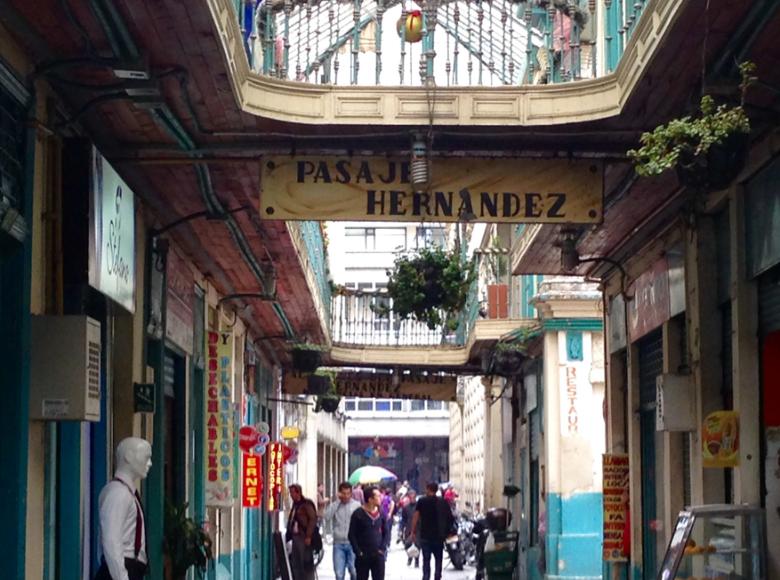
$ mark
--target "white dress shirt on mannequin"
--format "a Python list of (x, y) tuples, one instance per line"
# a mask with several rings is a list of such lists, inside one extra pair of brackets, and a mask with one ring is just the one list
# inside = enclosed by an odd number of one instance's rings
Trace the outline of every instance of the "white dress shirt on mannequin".
[[(101, 492), (99, 499), (99, 513), (103, 556), (112, 580), (129, 580), (128, 572), (125, 565), (125, 558), (136, 559), (143, 563), (148, 563), (146, 544), (146, 523), (141, 504), (136, 495), (136, 480), (145, 478), (151, 466), (151, 445), (141, 438), (126, 438), (118, 446), (116, 452), (117, 469), (113, 480), (107, 483)], [(140, 534), (140, 548), (136, 557), (136, 534)], [(136, 529), (140, 522), (140, 530)]]

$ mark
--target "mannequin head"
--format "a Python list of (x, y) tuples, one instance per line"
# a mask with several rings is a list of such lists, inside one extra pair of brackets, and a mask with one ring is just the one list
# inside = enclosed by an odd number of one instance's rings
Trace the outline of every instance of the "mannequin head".
[(145, 478), (152, 464), (151, 458), (152, 452), (151, 446), (148, 441), (135, 437), (130, 437), (122, 440), (116, 448), (116, 471), (130, 476), (133, 480)]

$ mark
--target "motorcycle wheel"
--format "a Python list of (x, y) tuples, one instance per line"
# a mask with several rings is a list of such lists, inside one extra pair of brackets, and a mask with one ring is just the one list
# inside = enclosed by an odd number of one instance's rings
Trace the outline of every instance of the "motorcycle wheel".
[(450, 560), (455, 570), (460, 571), (464, 569), (465, 564), (463, 556), (458, 550), (447, 545), (447, 552)]

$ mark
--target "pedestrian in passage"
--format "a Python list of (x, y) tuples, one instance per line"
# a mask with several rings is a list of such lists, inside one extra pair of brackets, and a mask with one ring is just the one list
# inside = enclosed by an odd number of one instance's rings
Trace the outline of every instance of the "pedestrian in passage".
[[(410, 489), (405, 496), (408, 500), (406, 504), (401, 511), (399, 530), (399, 537), (403, 538), (404, 548), (408, 552), (409, 548), (414, 544), (411, 538), (411, 525), (417, 505), (416, 490)], [(413, 558), (407, 555), (407, 566), (411, 566), (413, 561), (415, 568), (419, 568), (419, 554)]]
[(423, 563), (423, 580), (430, 580), (430, 557), (434, 556), (435, 564), (434, 580), (441, 580), (442, 572), (443, 543), (453, 525), (454, 520), (453, 515), (448, 503), (441, 497), (437, 496), (438, 485), (432, 482), (427, 484), (425, 497), (419, 499), (416, 505), (411, 528), (411, 540), (418, 543), (422, 551)]
[(349, 540), (349, 531), (352, 514), (357, 510), (361, 508), (361, 504), (352, 498), (352, 486), (347, 482), (341, 482), (338, 488), (338, 501), (330, 504), (325, 510), (324, 517), (325, 522), (330, 525), (333, 536), (333, 563), (336, 580), (344, 580), (346, 571), (348, 571), (350, 580), (356, 580), (355, 555)]
[(386, 537), (385, 552), (385, 561), (387, 558), (391, 541), (393, 522), (393, 518), (395, 510), (395, 503), (392, 492), (387, 486), (382, 490), (380, 509), (381, 515), (385, 520), (386, 532), (385, 539)]
[(312, 539), (317, 522), (317, 511), (313, 501), (304, 497), (302, 493), (302, 487), (298, 484), (293, 484), (288, 487), (293, 504), (287, 522), (286, 539), (292, 543), (291, 559), (290, 563), (294, 580), (315, 580), (315, 568), (313, 558)]
[(356, 558), (355, 564), (357, 575), (357, 580), (367, 580), (370, 572), (372, 580), (384, 580), (385, 568), (386, 525), (379, 509), (381, 498), (379, 490), (372, 486), (366, 486), (363, 491), (365, 499), (363, 506), (352, 514), (348, 536)]

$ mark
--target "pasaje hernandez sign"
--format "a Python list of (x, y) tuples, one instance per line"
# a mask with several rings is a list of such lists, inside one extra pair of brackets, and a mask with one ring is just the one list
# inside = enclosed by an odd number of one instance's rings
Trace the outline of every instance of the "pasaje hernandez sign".
[(416, 191), (411, 182), (409, 160), (378, 157), (269, 157), (264, 160), (260, 215), (265, 219), (306, 220), (432, 221), (447, 222), (466, 220), (482, 222), (551, 223), (597, 223), (602, 220), (603, 164), (594, 160), (449, 158), (431, 160), (431, 182), (424, 192)]
[(233, 341), (232, 332), (208, 332), (206, 348), (207, 360), (207, 377), (205, 390), (206, 411), (205, 415), (206, 425), (206, 479), (205, 492), (207, 505), (217, 507), (230, 507), (233, 501), (234, 461), (234, 415), (232, 399), (232, 375)]

